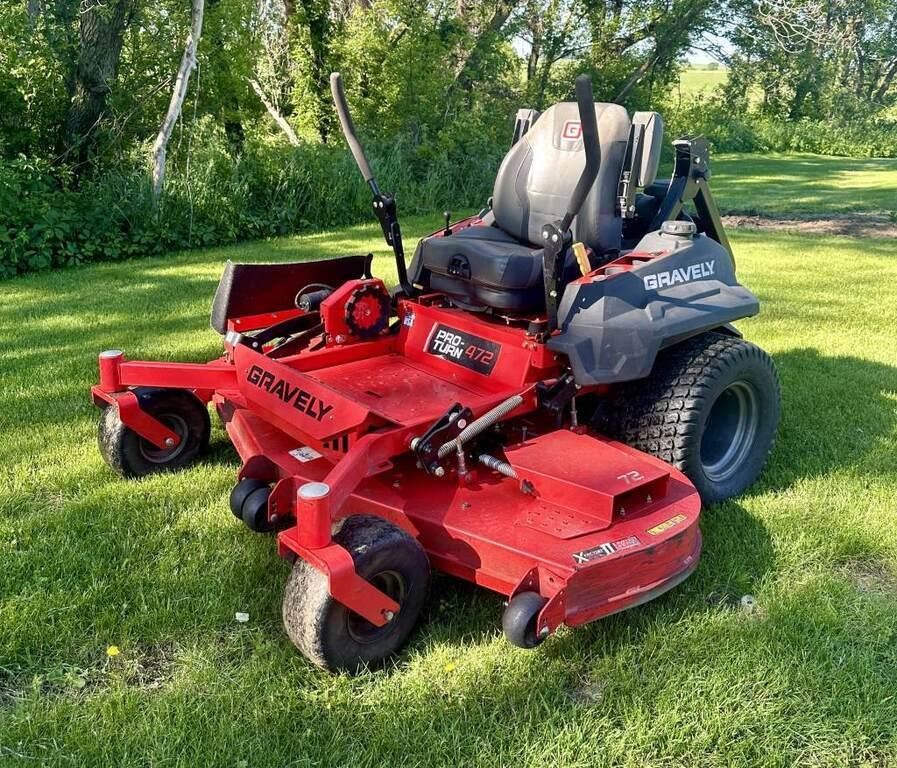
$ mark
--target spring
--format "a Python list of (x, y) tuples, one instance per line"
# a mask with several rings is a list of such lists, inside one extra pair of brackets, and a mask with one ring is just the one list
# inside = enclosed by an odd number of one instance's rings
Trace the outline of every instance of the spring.
[(524, 402), (523, 396), (518, 394), (509, 398), (469, 424), (456, 438), (442, 445), (438, 451), (438, 457), (442, 459), (449, 454), (499, 421)]
[(509, 478), (517, 479), (518, 475), (512, 466), (507, 462), (487, 454), (481, 454), (478, 458), (479, 462), (488, 468), (493, 470)]

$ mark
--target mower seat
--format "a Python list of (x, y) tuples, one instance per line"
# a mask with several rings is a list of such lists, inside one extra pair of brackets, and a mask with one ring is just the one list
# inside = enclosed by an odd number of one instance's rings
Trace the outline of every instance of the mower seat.
[[(410, 268), (411, 281), (425, 289), (443, 292), (471, 307), (517, 312), (539, 311), (544, 305), (540, 235), (543, 225), (562, 219), (585, 162), (577, 104), (564, 102), (548, 108), (513, 145), (501, 164), (494, 184), (492, 213), (484, 226), (469, 227), (447, 237), (431, 237), (420, 242)], [(598, 258), (621, 247), (622, 222), (617, 213), (616, 195), (630, 128), (629, 116), (621, 105), (596, 103), (601, 158), (600, 173), (572, 225), (574, 240), (584, 242)]]
[[(436, 236), (420, 242), (411, 269), (418, 285), (424, 282), (429, 290), (445, 293), (471, 309), (489, 308), (509, 312), (526, 312), (535, 311), (544, 306), (544, 290), (542, 272), (542, 249), (519, 241), (497, 226), (484, 224), (465, 228), (450, 236)], [(576, 267), (574, 259), (568, 257), (568, 266)]]

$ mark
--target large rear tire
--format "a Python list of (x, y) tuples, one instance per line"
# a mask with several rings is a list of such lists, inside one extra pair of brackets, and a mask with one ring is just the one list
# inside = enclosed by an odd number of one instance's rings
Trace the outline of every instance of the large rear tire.
[(667, 462), (683, 472), (696, 487), (705, 505), (717, 503), (741, 493), (758, 479), (774, 443), (780, 418), (780, 383), (774, 363), (768, 354), (758, 347), (742, 339), (715, 332), (702, 334), (663, 351), (658, 357), (651, 375), (646, 379), (620, 386), (600, 413), (598, 426), (617, 439)]
[(387, 624), (378, 628), (334, 599), (329, 590), (326, 575), (301, 559), (296, 560), (285, 588), (282, 613), (285, 629), (292, 642), (312, 663), (332, 671), (343, 671), (353, 674), (367, 668), (379, 667), (400, 650), (417, 624), (429, 590), (430, 570), (429, 559), (418, 541), (393, 524), (375, 516), (353, 516), (346, 520), (333, 539), (351, 553), (358, 574), (399, 603), (400, 609)]

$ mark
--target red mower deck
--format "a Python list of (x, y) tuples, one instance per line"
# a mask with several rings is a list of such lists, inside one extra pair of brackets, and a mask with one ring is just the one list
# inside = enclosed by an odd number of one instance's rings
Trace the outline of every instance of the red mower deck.
[[(675, 174), (658, 213), (663, 226), (642, 236), (637, 247), (601, 250), (604, 234), (574, 244), (571, 228), (599, 174), (597, 112), (621, 120), (619, 105), (594, 105), (588, 79), (577, 79), (577, 104), (553, 106), (579, 122), (546, 116), (514, 133), (520, 143), (526, 130), (561, 162), (584, 155), (584, 164), (566, 210), (542, 226), (539, 247), (496, 219), (520, 213), (504, 205), (444, 228), (420, 242), (409, 278), (393, 198), (378, 189), (352, 126), (338, 75), (332, 77), (334, 97), (347, 140), (372, 191), (374, 210), (396, 258), (399, 286), (393, 295), (370, 273), (371, 255), (275, 265), (227, 265), (213, 304), (212, 325), (224, 338), (224, 356), (205, 364), (128, 361), (120, 350), (101, 353), (94, 402), (102, 408), (99, 445), (106, 461), (126, 477), (185, 467), (209, 446), (209, 404), (214, 405), (242, 462), (230, 509), (253, 531), (276, 532), (279, 552), (294, 564), (284, 595), (283, 618), (289, 637), (310, 660), (330, 669), (351, 671), (382, 663), (401, 648), (421, 614), (433, 568), (509, 598), (501, 623), (510, 642), (532, 648), (562, 625), (577, 626), (646, 602), (677, 585), (696, 568), (701, 551), (700, 502), (724, 499), (753, 483), (772, 444), (778, 419), (778, 381), (769, 356), (741, 339), (728, 323), (757, 311), (757, 299), (740, 285), (707, 188), (706, 147), (697, 141), (678, 142)], [(644, 186), (642, 152), (658, 154), (638, 118), (631, 124), (625, 183)], [(706, 230), (680, 218), (683, 202), (693, 201)], [(532, 151), (514, 147), (503, 165), (527, 162)], [(634, 193), (620, 178), (621, 218)], [(593, 207), (609, 197), (589, 196)]]

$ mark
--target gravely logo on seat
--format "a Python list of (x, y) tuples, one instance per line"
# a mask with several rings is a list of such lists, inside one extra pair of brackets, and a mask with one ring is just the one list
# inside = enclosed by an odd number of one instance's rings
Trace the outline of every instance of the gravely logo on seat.
[(715, 272), (716, 259), (680, 268), (645, 276), (643, 279), (646, 290), (655, 290), (712, 276)]
[(333, 406), (326, 404), (319, 398), (304, 390), (297, 385), (290, 385), (285, 379), (278, 377), (254, 364), (248, 372), (247, 382), (282, 400), (285, 404), (290, 404), (297, 410), (311, 417), (320, 422), (327, 414), (333, 410)]

